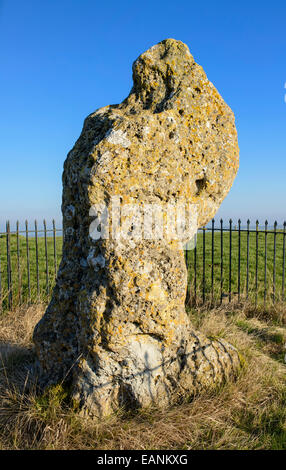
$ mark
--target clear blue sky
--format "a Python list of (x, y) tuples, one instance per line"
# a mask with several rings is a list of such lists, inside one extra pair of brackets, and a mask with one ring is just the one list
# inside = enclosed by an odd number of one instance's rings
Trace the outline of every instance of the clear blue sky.
[(0, 223), (6, 220), (44, 218), (61, 220), (61, 178), (63, 163), (67, 154), (80, 134), (84, 118), (97, 108), (108, 104), (121, 102), (127, 95), (131, 87), (131, 64), (142, 52), (161, 40), (170, 37), (181, 40), (187, 44), (196, 61), (202, 66), (211, 80), (235, 113), (240, 147), (240, 169), (234, 184), (217, 217), (247, 218), (273, 221), (276, 217), (281, 222), (286, 219), (285, 179), (286, 175), (286, 103), (284, 98), (286, 77), (286, 0), (232, 2), (228, 1), (156, 0), (136, 1), (46, 0), (0, 0), (0, 94), (0, 110)]

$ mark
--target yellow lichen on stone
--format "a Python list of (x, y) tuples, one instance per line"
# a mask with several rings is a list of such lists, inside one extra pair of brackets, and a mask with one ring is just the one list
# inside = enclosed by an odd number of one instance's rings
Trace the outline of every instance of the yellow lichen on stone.
[[(132, 213), (132, 206), (159, 208), (165, 229), (175, 204), (196, 205), (198, 227), (202, 227), (210, 221), (230, 189), (238, 169), (239, 153), (234, 115), (206, 75), (202, 67), (197, 64), (186, 45), (173, 39), (166, 39), (140, 55), (133, 65), (133, 87), (129, 95), (121, 104), (103, 107), (87, 117), (80, 137), (66, 159), (63, 177), (63, 202), (64, 238), (63, 255), (52, 300), (43, 318), (36, 328), (34, 335), (43, 383), (54, 383), (70, 375), (74, 399), (89, 411), (98, 415), (108, 414), (115, 407), (127, 406), (128, 400), (136, 407), (169, 403), (176, 390), (184, 390), (187, 394), (219, 382), (234, 374), (239, 362), (236, 349), (221, 340), (214, 342), (192, 329), (185, 311), (187, 274), (182, 243), (189, 240), (191, 232), (182, 240), (175, 239), (169, 230), (161, 237), (136, 237), (136, 230), (142, 223), (141, 216)], [(113, 237), (113, 221), (111, 216), (105, 238), (92, 239), (90, 225), (105, 207), (109, 215), (113, 214), (113, 199), (119, 198), (121, 210), (120, 222), (128, 227), (131, 234), (128, 239)], [(158, 222), (156, 211), (153, 219)]]

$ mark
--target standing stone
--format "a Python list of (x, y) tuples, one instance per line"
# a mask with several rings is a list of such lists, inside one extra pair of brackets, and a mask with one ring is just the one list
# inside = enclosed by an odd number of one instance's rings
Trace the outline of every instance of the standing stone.
[(62, 207), (64, 228), (63, 254), (52, 299), (45, 314), (36, 327), (34, 334), (41, 384), (47, 386), (65, 380), (70, 382), (72, 395), (81, 408), (96, 416), (103, 416), (120, 407), (146, 407), (153, 403), (162, 406), (172, 402), (179, 394), (190, 395), (204, 388), (211, 387), (234, 375), (239, 365), (239, 357), (234, 347), (222, 340), (213, 341), (193, 329), (185, 310), (187, 275), (183, 246), (194, 234), (193, 226), (179, 239), (163, 236), (140, 238), (141, 216), (138, 212), (130, 218), (123, 212), (120, 219), (128, 225), (128, 237), (119, 237), (114, 221), (119, 211), (135, 205), (147, 213), (155, 207), (162, 209), (163, 222), (178, 202), (195, 206), (198, 228), (211, 220), (231, 187), (238, 168), (239, 151), (233, 113), (207, 78), (201, 66), (196, 64), (186, 45), (179, 41), (166, 39), (142, 54), (133, 64), (133, 87), (128, 97), (120, 104), (101, 108), (86, 118), (81, 135), (68, 155), (64, 166)]

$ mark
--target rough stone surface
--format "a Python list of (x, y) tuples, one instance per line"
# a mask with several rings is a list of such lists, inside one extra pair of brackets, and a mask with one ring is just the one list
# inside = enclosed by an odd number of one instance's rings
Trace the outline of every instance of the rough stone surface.
[(66, 159), (63, 177), (63, 200), (64, 238), (63, 255), (50, 305), (33, 333), (39, 362), (41, 383), (46, 386), (69, 378), (73, 396), (82, 408), (97, 416), (104, 416), (120, 406), (144, 407), (153, 403), (164, 405), (171, 402), (178, 393), (191, 394), (203, 388), (213, 386), (234, 375), (239, 365), (238, 352), (223, 340), (212, 341), (192, 328), (185, 310), (186, 282), (187, 274), (181, 242), (167, 239), (149, 240), (136, 240), (134, 234), (134, 243), (109, 239), (92, 240), (89, 233), (90, 222), (95, 218), (89, 215), (93, 204), (104, 204), (110, 209), (112, 196), (120, 196), (121, 203), (154, 204), (175, 203), (179, 200), (196, 204), (198, 209), (198, 225), (203, 226), (213, 217), (230, 188), (237, 172), (239, 151), (233, 113), (207, 78), (201, 66), (196, 64), (186, 45), (179, 41), (168, 38), (142, 54), (133, 64), (133, 87), (128, 97), (119, 105), (105, 106), (86, 118), (81, 135)]

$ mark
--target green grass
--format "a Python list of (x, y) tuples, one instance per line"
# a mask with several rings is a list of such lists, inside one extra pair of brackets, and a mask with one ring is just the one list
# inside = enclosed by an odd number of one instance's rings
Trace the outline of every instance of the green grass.
[[(257, 280), (257, 303), (264, 303), (264, 294), (267, 302), (275, 300), (281, 302), (283, 295), (283, 233), (277, 231), (276, 241), (275, 284), (275, 298), (274, 295), (273, 278), (274, 268), (274, 233), (267, 233), (267, 240), (266, 283), (265, 282), (265, 233), (258, 233)], [(239, 247), (239, 239), (238, 232), (232, 232), (231, 253), (231, 282), (230, 279), (230, 239), (229, 232), (223, 232), (223, 255), (222, 292), (223, 298), (228, 297), (230, 291), (232, 298), (237, 298), (239, 289), (239, 259), (238, 255)], [(221, 294), (221, 236), (220, 232), (214, 232), (214, 242), (213, 287), (212, 286), (212, 233), (206, 230), (205, 237), (205, 285), (206, 299), (211, 299), (213, 290), (215, 302), (219, 302)], [(249, 277), (248, 281), (249, 301), (256, 303), (256, 233), (250, 231), (249, 238)], [(246, 297), (247, 287), (247, 232), (241, 232), (240, 241), (240, 292), (242, 296)], [(203, 235), (200, 231), (197, 238), (197, 256), (196, 267), (197, 275), (196, 284), (197, 296), (200, 301), (203, 290)], [(191, 297), (194, 301), (195, 291), (195, 250), (187, 251), (187, 257), (189, 269), (189, 278)]]
[[(48, 283), (47, 278), (45, 245), (44, 237), (38, 237), (38, 249), (39, 283), (37, 282), (36, 247), (35, 237), (29, 237), (30, 287), (29, 292), (26, 237), (19, 235), (19, 247), (20, 269), (18, 269), (17, 244), (16, 235), (10, 235), (10, 242), (12, 277), (12, 294), (14, 306), (27, 301), (35, 302), (39, 300), (48, 301), (55, 281), (55, 262), (53, 237), (47, 237)], [(205, 282), (203, 282), (203, 234), (201, 230), (197, 237), (196, 260), (196, 281), (195, 277), (195, 250), (188, 251), (187, 255), (189, 270), (190, 304), (200, 304), (203, 297), (203, 284), (205, 288), (205, 301), (213, 300), (213, 304), (220, 303), (221, 293), (221, 234), (217, 230), (214, 234), (214, 249), (213, 282), (212, 286), (212, 232), (206, 231), (205, 235)], [(265, 285), (265, 235), (261, 232), (258, 237), (257, 300), (256, 296), (256, 233), (250, 231), (249, 240), (249, 278), (248, 285), (250, 302), (263, 304), (264, 298), (268, 304), (273, 302), (274, 298), (273, 282), (274, 236), (272, 232), (267, 234), (267, 260), (266, 269), (267, 277)], [(238, 300), (238, 247), (239, 243), (238, 232), (232, 232), (232, 255), (231, 284), (229, 278), (229, 249), (230, 245), (229, 232), (225, 231), (223, 235), (223, 275), (222, 292), (223, 302), (228, 301), (229, 290), (233, 299)], [(275, 297), (275, 301), (283, 301), (283, 233), (278, 231), (276, 237)], [(9, 307), (7, 283), (7, 238), (3, 234), (0, 238), (0, 254), (1, 268), (2, 300), (3, 310)], [(240, 285), (241, 296), (245, 298), (247, 287), (247, 232), (241, 232)], [(56, 236), (56, 262), (58, 267), (61, 258), (62, 244), (62, 237)]]
[[(46, 257), (45, 242), (44, 237), (38, 237), (38, 275), (37, 272), (36, 241), (35, 237), (29, 237), (28, 243), (29, 251), (29, 267), (28, 264), (26, 237), (19, 235), (19, 264), (18, 259), (17, 239), (16, 235), (10, 235), (11, 268), (12, 274), (12, 290), (13, 306), (28, 302), (45, 301), (49, 300), (50, 294), (55, 282), (56, 266), (58, 267), (61, 259), (62, 249), (62, 237), (55, 236), (56, 256), (54, 250), (54, 242), (53, 237), (47, 237), (47, 255)], [(2, 303), (4, 311), (9, 305), (8, 297), (7, 266), (7, 241), (6, 236), (1, 235), (0, 240), (1, 281), (2, 293)], [(48, 271), (46, 268), (46, 258), (48, 263)]]

